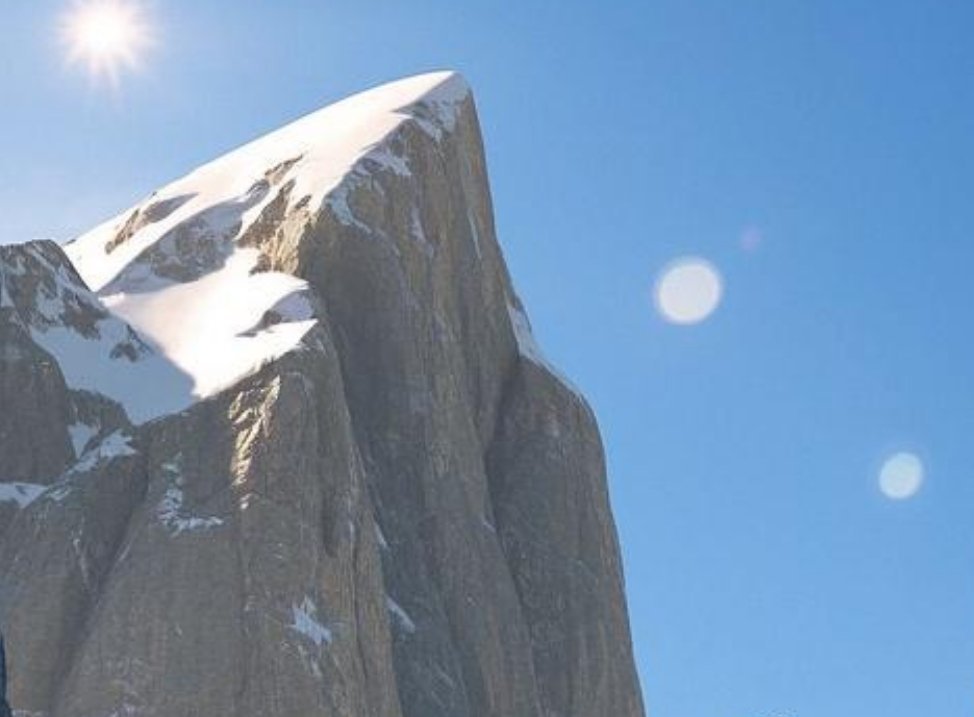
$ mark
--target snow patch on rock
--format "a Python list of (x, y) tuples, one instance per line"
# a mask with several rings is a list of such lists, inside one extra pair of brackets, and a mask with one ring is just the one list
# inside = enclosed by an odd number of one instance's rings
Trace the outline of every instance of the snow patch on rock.
[(89, 442), (98, 432), (98, 428), (80, 421), (68, 426), (69, 435), (75, 452), (75, 456), (80, 458)]
[(397, 623), (402, 629), (411, 634), (416, 632), (417, 627), (415, 623), (409, 615), (392, 597), (387, 595), (386, 598), (386, 605), (389, 613), (395, 617)]
[(309, 640), (319, 647), (332, 641), (332, 631), (319, 620), (317, 607), (311, 597), (305, 597), (300, 605), (292, 606), (292, 620), (291, 629)]
[(120, 457), (135, 455), (137, 451), (131, 446), (132, 437), (121, 431), (115, 431), (107, 436), (94, 447), (84, 453), (80, 460), (69, 469), (69, 473), (75, 474), (87, 472), (108, 461)]
[(20, 509), (24, 508), (38, 498), (48, 487), (29, 483), (13, 482), (15, 483), (0, 483), (0, 503), (15, 503)]
[(192, 381), (192, 397), (204, 398), (232, 385), (267, 362), (292, 350), (315, 324), (315, 319), (307, 319), (276, 324), (256, 334), (249, 331), (261, 321), (267, 311), (307, 289), (304, 281), (282, 273), (252, 273), (257, 264), (259, 253), (256, 249), (238, 249), (221, 268), (187, 284), (174, 282), (155, 290), (131, 294), (121, 293), (105, 297), (105, 304), (144, 335), (150, 337), (161, 352)]
[(176, 536), (189, 532), (209, 530), (224, 525), (224, 520), (216, 516), (202, 517), (192, 514), (185, 506), (185, 497), (183, 489), (184, 478), (177, 461), (163, 464), (162, 469), (169, 479), (169, 484), (157, 508), (157, 514), (161, 522)]

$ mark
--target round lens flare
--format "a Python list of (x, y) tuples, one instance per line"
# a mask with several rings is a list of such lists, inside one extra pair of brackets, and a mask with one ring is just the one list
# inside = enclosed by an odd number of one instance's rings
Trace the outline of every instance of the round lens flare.
[(924, 468), (922, 462), (918, 456), (912, 453), (900, 452), (891, 456), (884, 462), (879, 475), (879, 488), (885, 496), (894, 500), (904, 500), (910, 498), (916, 494), (922, 485), (924, 478)]
[(121, 71), (137, 69), (147, 48), (152, 44), (152, 36), (144, 8), (135, 0), (78, 0), (62, 18), (61, 29), (62, 39), (66, 45), (69, 63), (85, 65), (93, 79), (106, 79), (117, 86)]
[(661, 274), (656, 283), (654, 297), (657, 310), (666, 321), (676, 324), (686, 325), (699, 323), (711, 315), (722, 299), (723, 287), (721, 276), (715, 267), (705, 260), (693, 257), (686, 257), (671, 263)]

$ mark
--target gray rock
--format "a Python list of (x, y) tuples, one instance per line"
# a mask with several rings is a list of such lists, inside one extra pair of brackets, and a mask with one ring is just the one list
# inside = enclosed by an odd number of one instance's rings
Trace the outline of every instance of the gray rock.
[[(0, 620), (9, 637), (11, 702), (16, 709), (42, 717), (233, 715), (247, 717), (633, 717), (644, 714), (631, 650), (619, 553), (606, 490), (604, 458), (594, 416), (582, 397), (546, 363), (535, 346), (495, 236), (485, 161), (474, 101), (468, 94), (448, 122), (422, 100), (401, 110), (404, 118), (382, 146), (408, 173), (365, 155), (318, 208), (292, 195), (300, 158), (280, 157), (253, 180), (271, 200), (251, 223), (211, 237), (195, 215), (165, 236), (172, 248), (144, 250), (137, 261), (175, 282), (194, 278), (223, 263), (229, 241), (261, 251), (260, 271), (288, 272), (305, 280), (317, 324), (294, 350), (222, 392), (173, 415), (133, 427), (117, 403), (66, 384), (56, 358), (37, 346), (21, 313), (5, 322), (0, 303), (0, 352), (19, 357), (0, 369), (0, 401), (14, 407), (16, 419), (0, 417), (0, 479), (36, 484), (41, 492), (16, 505), (0, 543)], [(180, 203), (155, 199), (149, 209), (131, 212), (106, 249), (115, 251), (148, 224), (177, 210)], [(70, 426), (85, 430), (73, 449)], [(255, 332), (282, 318), (268, 315)]]

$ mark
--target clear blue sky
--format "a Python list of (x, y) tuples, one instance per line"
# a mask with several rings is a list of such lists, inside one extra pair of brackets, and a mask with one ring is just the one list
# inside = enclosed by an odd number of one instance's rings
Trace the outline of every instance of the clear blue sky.
[[(611, 466), (611, 490), (625, 554), (632, 625), (647, 704), (655, 717), (970, 717), (974, 698), (974, 426), (974, 5), (968, 0), (666, 1), (558, 2), (155, 0), (160, 41), (141, 75), (126, 77), (117, 95), (90, 86), (82, 73), (65, 69), (54, 29), (64, 1), (5, 2), (0, 63), (0, 241), (70, 236), (219, 153), (339, 97), (385, 80), (440, 67), (459, 68), (475, 88), (484, 124), (500, 234), (511, 268), (547, 353), (587, 392), (601, 420)], [(726, 299), (711, 319), (695, 327), (671, 327), (655, 315), (650, 297), (654, 275), (669, 259), (691, 252), (717, 263), (726, 279)], [(929, 479), (912, 501), (886, 501), (875, 485), (882, 457), (901, 447), (917, 451), (925, 459)], [(764, 238), (757, 251), (741, 251), (739, 238), (751, 226)]]

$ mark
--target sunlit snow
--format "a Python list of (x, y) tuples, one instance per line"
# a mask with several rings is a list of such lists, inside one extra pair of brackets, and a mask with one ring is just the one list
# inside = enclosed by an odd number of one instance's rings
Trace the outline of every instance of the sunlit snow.
[[(68, 376), (69, 384), (97, 390), (123, 402), (136, 423), (173, 412), (232, 385), (270, 361), (296, 348), (317, 320), (303, 281), (288, 274), (260, 270), (258, 250), (236, 244), (280, 193), (276, 188), (288, 181), (287, 212), (303, 208), (313, 214), (328, 203), (342, 222), (356, 222), (344, 197), (365, 159), (403, 175), (411, 172), (407, 163), (382, 142), (409, 118), (431, 135), (453, 127), (458, 106), (470, 93), (463, 79), (455, 73), (440, 72), (409, 78), (364, 92), (325, 108), (203, 166), (64, 247), (79, 273), (115, 316), (131, 325), (154, 351), (153, 357), (125, 369), (100, 359), (101, 348), (52, 332), (44, 344), (68, 367), (77, 364), (82, 375)], [(186, 244), (205, 245), (207, 255), (180, 275), (168, 269), (183, 260)]]

